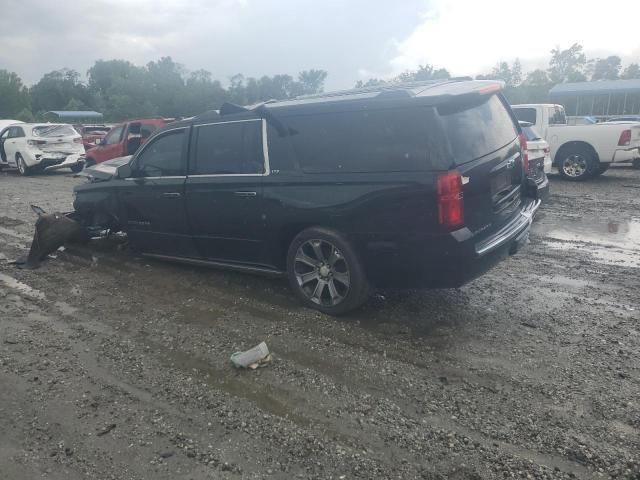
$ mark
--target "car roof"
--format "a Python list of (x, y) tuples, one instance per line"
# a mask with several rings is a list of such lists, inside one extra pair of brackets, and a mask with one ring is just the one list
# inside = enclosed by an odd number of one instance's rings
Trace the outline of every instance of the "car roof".
[[(365, 104), (369, 106), (393, 103), (403, 103), (409, 101), (419, 101), (424, 104), (435, 105), (462, 95), (485, 94), (496, 93), (504, 88), (504, 82), (495, 80), (472, 80), (466, 77), (461, 79), (455, 79), (383, 85), (379, 86), (300, 96), (292, 99), (284, 100), (271, 100), (261, 103), (244, 107), (228, 103), (223, 104), (219, 110), (206, 112), (187, 121), (187, 123), (219, 122), (222, 118), (235, 119), (251, 118), (268, 115), (270, 111), (274, 114), (281, 114), (308, 113), (322, 109), (333, 108), (362, 108)], [(177, 122), (171, 125), (177, 127), (185, 122)]]

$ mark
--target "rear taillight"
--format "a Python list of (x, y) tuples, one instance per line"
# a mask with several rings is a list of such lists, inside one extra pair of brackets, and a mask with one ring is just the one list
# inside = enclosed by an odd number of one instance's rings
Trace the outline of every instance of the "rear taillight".
[(462, 175), (457, 171), (451, 171), (444, 174), (439, 175), (437, 179), (437, 190), (438, 216), (439, 224), (451, 229), (463, 226), (464, 220), (464, 205), (462, 187)]
[(76, 143), (80, 144), (84, 142), (83, 141), (82, 137), (77, 137), (73, 139), (73, 142)]
[(628, 129), (622, 132), (619, 138), (618, 146), (626, 146), (630, 145), (631, 139), (631, 131), (632, 130)]
[(46, 141), (42, 140), (28, 140), (27, 143), (30, 146), (37, 146), (46, 145), (47, 143)]
[(525, 174), (526, 175), (529, 170), (529, 158), (528, 151), (527, 140), (524, 133), (519, 133), (519, 140), (521, 151), (523, 167)]

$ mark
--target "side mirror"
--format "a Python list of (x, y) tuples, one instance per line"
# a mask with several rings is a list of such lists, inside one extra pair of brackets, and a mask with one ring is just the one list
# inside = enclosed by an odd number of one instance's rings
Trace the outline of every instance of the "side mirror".
[(99, 138), (97, 139), (96, 139), (94, 143), (96, 144), (94, 145), (102, 145), (104, 144), (104, 140), (103, 138)]
[(120, 166), (119, 166), (116, 171), (116, 176), (118, 179), (122, 179), (129, 178), (132, 176), (132, 169), (130, 165), (129, 164), (125, 164)]

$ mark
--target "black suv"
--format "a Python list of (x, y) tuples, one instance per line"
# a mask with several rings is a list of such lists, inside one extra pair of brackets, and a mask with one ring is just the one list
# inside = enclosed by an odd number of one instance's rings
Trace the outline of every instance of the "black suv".
[(231, 104), (160, 130), (131, 158), (107, 162), (90, 171), (92, 182), (76, 187), (75, 210), (88, 226), (125, 230), (132, 247), (151, 257), (277, 275), (287, 275), (293, 290), (307, 305), (333, 315), (353, 310), (365, 302), (372, 287), (457, 287), (482, 274), (526, 241), (533, 216), (539, 205), (535, 184), (527, 181), (524, 172), (526, 142), (501, 92), (500, 81), (444, 81), (324, 94), (244, 108)]

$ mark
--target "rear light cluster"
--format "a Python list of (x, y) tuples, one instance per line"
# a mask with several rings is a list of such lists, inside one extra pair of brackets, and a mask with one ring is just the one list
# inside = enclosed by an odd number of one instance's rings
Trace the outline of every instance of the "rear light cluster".
[(628, 129), (623, 131), (620, 135), (619, 139), (618, 146), (626, 146), (630, 145), (631, 139), (631, 131), (632, 130)]
[(464, 223), (464, 205), (462, 187), (462, 175), (457, 171), (450, 171), (437, 177), (437, 190), (438, 218), (439, 224), (452, 230), (456, 228), (461, 227)]
[(525, 174), (527, 174), (529, 170), (529, 158), (528, 151), (527, 140), (524, 133), (519, 133), (519, 140), (521, 151), (523, 167)]

